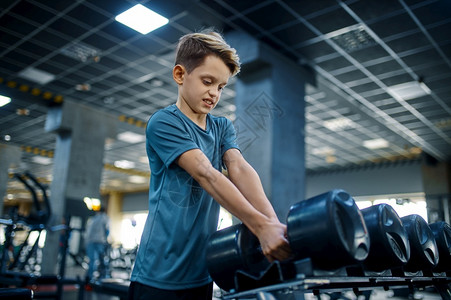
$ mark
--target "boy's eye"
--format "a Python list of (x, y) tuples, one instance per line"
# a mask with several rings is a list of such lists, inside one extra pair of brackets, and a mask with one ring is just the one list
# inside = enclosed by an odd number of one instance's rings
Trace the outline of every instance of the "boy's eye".
[(208, 80), (203, 80), (203, 83), (206, 85), (210, 85), (212, 82)]

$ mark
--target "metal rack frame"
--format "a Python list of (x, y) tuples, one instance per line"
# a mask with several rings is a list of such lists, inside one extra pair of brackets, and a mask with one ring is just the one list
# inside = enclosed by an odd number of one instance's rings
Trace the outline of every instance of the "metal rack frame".
[(434, 287), (444, 300), (451, 300), (451, 288), (450, 290), (451, 277), (446, 276), (426, 277), (376, 277), (305, 277), (302, 273), (294, 280), (286, 282), (235, 293), (233, 292), (223, 295), (223, 299), (252, 299), (291, 300), (299, 300), (304, 298), (304, 293), (313, 293), (315, 296), (325, 292), (340, 292), (348, 290), (353, 291), (357, 296), (366, 290), (371, 290), (375, 288), (382, 288), (386, 290), (397, 288), (408, 288), (412, 290), (429, 287)]

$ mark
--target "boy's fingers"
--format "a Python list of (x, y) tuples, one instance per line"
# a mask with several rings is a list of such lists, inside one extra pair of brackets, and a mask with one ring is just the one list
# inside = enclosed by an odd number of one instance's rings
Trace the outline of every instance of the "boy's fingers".
[(288, 241), (285, 240), (283, 243), (279, 244), (279, 246), (265, 254), (265, 255), (270, 262), (277, 260), (282, 261), (292, 257), (292, 252), (290, 247), (289, 246)]

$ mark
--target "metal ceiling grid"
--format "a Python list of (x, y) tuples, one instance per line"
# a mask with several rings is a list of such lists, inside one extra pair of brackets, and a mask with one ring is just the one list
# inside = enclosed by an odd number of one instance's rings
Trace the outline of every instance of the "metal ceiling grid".
[[(231, 29), (244, 30), (305, 67), (313, 69), (317, 76), (317, 87), (307, 89), (306, 106), (306, 163), (309, 173), (359, 166), (374, 162), (418, 158), (421, 150), (441, 160), (449, 160), (451, 156), (451, 63), (451, 4), (445, 0), (403, 0), (337, 1), (333, 0), (309, 1), (276, 0), (256, 1), (211, 0), (185, 1), (181, 0), (163, 1), (102, 0), (58, 1), (19, 0), (0, 3), (0, 77), (61, 95), (68, 99), (96, 107), (118, 116), (124, 115), (145, 122), (153, 112), (175, 102), (177, 96), (171, 73), (176, 43), (180, 35), (213, 25), (225, 32)], [(47, 106), (24, 99), (15, 99), (12, 103), (0, 109), (0, 136), (10, 135), (12, 144), (52, 151), (55, 144), (55, 135), (43, 131)], [(146, 5), (169, 18), (169, 24), (146, 35), (142, 35), (116, 22), (113, 17), (138, 2)], [(113, 165), (115, 161), (126, 159), (134, 162), (136, 171), (148, 171), (147, 163), (141, 158), (145, 156), (144, 142), (132, 144), (116, 140), (106, 146), (105, 163)], [(393, 94), (391, 87), (407, 82), (425, 83), (432, 93), (408, 100)], [(234, 120), (234, 80), (231, 80), (214, 112)], [(20, 77), (19, 73), (30, 66), (55, 76), (54, 80), (46, 84), (38, 84)], [(39, 172), (38, 176), (51, 179), (51, 164), (45, 166), (33, 162), (33, 153), (23, 152), (24, 168)], [(128, 175), (105, 169), (101, 187), (115, 188), (112, 183), (121, 181), (128, 186)], [(363, 146), (363, 140), (385, 138), (391, 146), (381, 149), (368, 149)], [(352, 122), (350, 126), (332, 130), (324, 124), (339, 119)], [(131, 131), (144, 134), (144, 129), (122, 122), (118, 132)], [(29, 114), (16, 115), (16, 109), (28, 109)]]
[[(450, 22), (449, 13), (442, 13), (448, 4), (443, 1), (426, 1), (415, 3), (410, 7), (403, 2), (383, 1), (374, 2), (350, 1), (342, 2), (320, 1), (321, 9), (316, 11), (304, 10), (304, 4), (293, 5), (294, 1), (275, 1), (279, 6), (268, 0), (257, 7), (250, 7), (247, 11), (242, 9), (240, 15), (233, 10), (231, 1), (215, 1), (235, 14), (229, 17), (230, 23), (238, 18), (245, 19), (241, 24), (246, 24), (243, 28), (251, 31), (259, 28), (259, 38), (270, 38), (273, 45), (281, 51), (294, 54), (301, 63), (312, 65), (318, 73), (352, 97), (351, 102), (357, 102), (356, 106), (365, 105), (364, 110), (377, 108), (362, 97), (364, 93), (383, 94), (388, 98), (393, 98), (387, 92), (388, 86), (411, 80), (425, 80), (414, 73), (419, 66), (424, 66), (426, 61), (430, 61), (428, 66), (439, 65), (436, 61), (420, 57), (416, 60), (408, 56), (423, 55), (425, 45), (415, 49), (415, 40), (406, 44), (407, 50), (398, 54), (387, 45), (381, 37), (391, 41), (419, 32), (426, 33), (423, 40), (428, 40), (426, 48), (440, 49), (438, 45), (447, 47), (450, 38), (445, 38), (443, 42), (434, 41), (427, 32)], [(380, 117), (382, 125), (390, 128), (408, 139), (410, 143), (417, 144), (443, 159), (449, 156), (449, 151), (425, 143), (423, 139), (396, 120), (412, 116), (442, 138), (449, 148), (448, 134), (438, 127), (424, 115), (402, 98), (397, 98), (395, 103), (398, 109), (386, 112), (380, 109), (376, 112)], [(281, 28), (285, 31), (288, 25), (280, 26), (268, 31), (261, 30), (257, 24), (263, 24), (263, 20), (256, 21), (255, 16), (262, 7), (268, 7), (270, 2), (272, 15), (282, 14), (280, 6), (284, 7), (289, 13), (295, 16), (297, 21), (288, 21), (299, 30), (299, 22), (305, 26), (301, 32), (313, 32), (317, 35), (287, 48), (292, 43), (292, 35), (287, 34), (273, 38), (275, 32)], [(351, 28), (362, 27), (377, 44), (349, 53), (344, 50), (331, 39), (337, 30), (343, 32), (346, 26)], [(438, 21), (432, 17), (430, 22), (424, 26), (415, 17), (415, 10), (433, 10), (442, 12)], [(430, 102), (431, 98), (440, 106), (437, 110), (449, 110), (449, 105), (433, 92), (431, 96), (424, 97), (424, 101)], [(385, 63), (380, 69), (383, 73), (379, 76), (370, 70), (370, 66), (376, 66)], [(342, 74), (346, 75), (353, 72), (354, 82), (350, 83), (346, 81), (346, 77), (336, 78)], [(448, 68), (439, 75), (447, 78), (451, 75)], [(433, 84), (435, 77), (429, 78), (427, 82)], [(377, 34), (369, 28), (372, 26), (376, 27)], [(444, 51), (440, 50), (442, 58), (446, 58)], [(443, 113), (439, 118), (450, 117)], [(392, 68), (392, 72), (387, 72), (387, 66)], [(449, 101), (449, 93), (444, 97)], [(406, 63), (401, 59), (408, 58)], [(407, 136), (401, 133), (408, 131)], [(412, 18), (405, 21), (406, 16)], [(285, 36), (291, 40), (283, 40)], [(319, 47), (311, 47), (317, 43)]]

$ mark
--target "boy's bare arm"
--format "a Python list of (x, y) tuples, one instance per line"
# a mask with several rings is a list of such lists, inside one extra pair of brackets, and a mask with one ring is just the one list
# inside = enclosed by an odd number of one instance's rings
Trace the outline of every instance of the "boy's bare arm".
[(232, 148), (225, 152), (223, 159), (228, 171), (228, 177), (250, 203), (259, 211), (266, 215), (267, 217), (278, 220), (277, 216), (271, 204), (267, 198), (262, 185), (259, 175), (255, 170), (244, 158), (239, 150)]
[[(208, 159), (200, 149), (193, 149), (182, 154), (177, 161), (178, 165), (184, 169), (223, 207), (242, 221), (258, 238), (262, 247), (263, 252), (269, 261), (278, 260), (283, 260), (289, 258), (291, 254), (288, 242), (285, 237), (287, 227), (279, 222), (273, 211), (258, 204), (254, 207), (243, 195), (237, 187), (226, 177), (220, 172), (213, 167)], [(265, 208), (260, 212), (259, 208)]]

